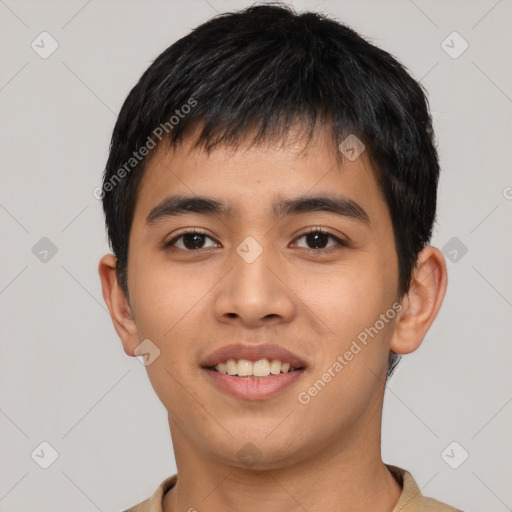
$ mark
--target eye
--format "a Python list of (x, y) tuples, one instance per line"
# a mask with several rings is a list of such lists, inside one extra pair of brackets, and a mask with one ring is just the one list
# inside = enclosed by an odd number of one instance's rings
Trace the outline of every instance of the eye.
[[(297, 238), (297, 240), (304, 239), (307, 246), (302, 248), (313, 254), (316, 253), (329, 253), (333, 251), (338, 250), (342, 247), (348, 247), (348, 242), (331, 233), (330, 233), (319, 227), (315, 227)], [(329, 239), (333, 242), (329, 246)], [(312, 245), (314, 248), (307, 247)]]
[[(195, 229), (179, 234), (165, 244), (165, 248), (171, 247), (185, 251), (192, 251), (206, 248), (219, 246), (216, 242), (204, 232)], [(205, 245), (205, 240), (208, 239), (215, 243), (211, 245)]]
[[(315, 255), (329, 253), (338, 250), (343, 247), (348, 247), (349, 243), (335, 235), (319, 227), (315, 227), (298, 237), (296, 240), (305, 239), (306, 247), (302, 246), (296, 242), (296, 245)], [(191, 252), (212, 247), (218, 247), (219, 245), (216, 241), (205, 233), (195, 229), (180, 233), (164, 244), (164, 248), (171, 248), (187, 252)], [(210, 240), (211, 242), (208, 246), (206, 240)]]

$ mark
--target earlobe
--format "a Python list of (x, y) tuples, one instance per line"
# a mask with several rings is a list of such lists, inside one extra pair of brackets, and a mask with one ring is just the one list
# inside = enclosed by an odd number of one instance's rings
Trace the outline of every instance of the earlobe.
[(418, 349), (438, 313), (445, 295), (447, 284), (447, 275), (446, 264), (443, 254), (436, 247), (428, 246), (418, 254), (417, 263), (412, 276), (411, 285), (408, 292), (403, 298), (402, 309), (398, 315), (390, 347), (391, 350), (399, 354), (407, 354)]
[(137, 329), (131, 307), (125, 294), (118, 282), (116, 266), (117, 260), (113, 254), (107, 254), (100, 259), (98, 270), (101, 282), (103, 296), (110, 313), (114, 327), (122, 342), (124, 350), (127, 355), (134, 356), (134, 349), (139, 345)]

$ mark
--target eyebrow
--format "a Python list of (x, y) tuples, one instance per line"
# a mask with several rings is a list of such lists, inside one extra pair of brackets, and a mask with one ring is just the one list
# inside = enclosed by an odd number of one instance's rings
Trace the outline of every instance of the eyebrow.
[[(290, 199), (280, 199), (272, 204), (272, 215), (276, 221), (286, 216), (304, 213), (323, 211), (356, 220), (368, 225), (370, 221), (368, 214), (355, 202), (344, 196), (329, 194), (321, 195), (305, 195)], [(208, 196), (190, 196), (178, 194), (166, 198), (149, 212), (145, 222), (152, 224), (161, 219), (192, 213), (213, 216), (233, 217), (237, 212), (234, 208), (219, 200)]]

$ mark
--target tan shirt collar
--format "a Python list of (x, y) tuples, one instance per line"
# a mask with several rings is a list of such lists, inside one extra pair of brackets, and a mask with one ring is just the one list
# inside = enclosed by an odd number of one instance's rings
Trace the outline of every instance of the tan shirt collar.
[[(461, 511), (432, 499), (423, 496), (417, 484), (410, 473), (402, 469), (395, 466), (387, 465), (388, 468), (398, 482), (404, 488), (399, 500), (392, 512), (461, 512)], [(150, 498), (123, 512), (162, 512), (162, 501), (165, 493), (175, 485), (177, 480), (176, 474), (165, 479), (157, 488)]]

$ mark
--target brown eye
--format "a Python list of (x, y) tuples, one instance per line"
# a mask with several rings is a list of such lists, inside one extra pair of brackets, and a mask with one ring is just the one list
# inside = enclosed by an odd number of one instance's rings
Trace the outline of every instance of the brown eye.
[[(210, 237), (204, 233), (196, 230), (182, 233), (171, 240), (165, 244), (165, 247), (172, 247), (180, 250), (187, 251), (194, 251), (200, 249), (217, 246), (216, 242)], [(210, 240), (214, 243), (211, 245), (205, 245), (207, 240)]]
[(317, 249), (321, 249), (325, 248), (329, 241), (330, 236), (325, 233), (320, 232), (316, 231), (317, 232), (312, 232), (305, 235), (304, 234), (307, 245), (313, 248)]
[[(336, 250), (337, 246), (348, 246), (347, 242), (334, 235), (319, 228), (315, 228), (297, 238), (297, 240), (304, 239), (306, 244), (304, 248), (313, 252), (331, 252), (331, 250)], [(329, 239), (333, 242), (329, 246)]]

